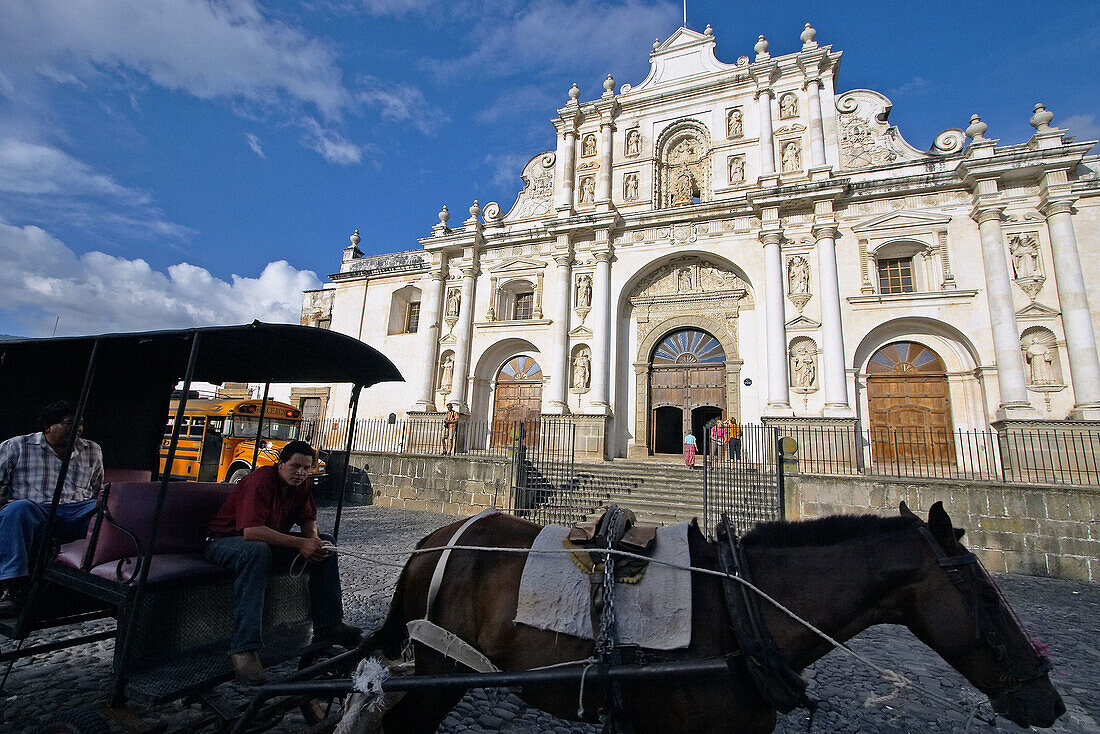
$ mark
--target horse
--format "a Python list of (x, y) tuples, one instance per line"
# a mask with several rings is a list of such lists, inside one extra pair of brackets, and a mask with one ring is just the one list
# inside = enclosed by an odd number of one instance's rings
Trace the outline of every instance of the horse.
[[(763, 523), (741, 539), (753, 581), (762, 591), (841, 643), (876, 623), (903, 625), (987, 696), (994, 710), (1020, 726), (1051, 727), (1066, 709), (1048, 676), (1049, 665), (975, 557), (960, 542), (964, 531), (955, 529), (941, 502), (931, 506), (926, 523), (901, 503), (899, 516), (836, 516), (808, 521)], [(722, 577), (695, 573), (692, 582), (692, 638), (687, 650), (651, 652), (650, 660), (728, 659), (730, 676), (690, 680), (633, 681), (622, 685), (622, 708), (636, 734), (667, 734), (672, 732), (761, 734), (775, 730), (777, 712), (755, 686), (727, 617)], [(518, 591), (526, 553), (453, 550), (437, 590), (431, 620), (478, 649), (501, 670), (516, 671), (592, 658), (595, 642), (514, 623)], [(397, 658), (407, 644), (406, 622), (425, 617), (429, 588), (440, 552), (421, 552), (407, 561), (398, 581), (384, 625), (362, 643), (361, 651)], [(384, 714), (382, 726), (385, 734), (430, 734), (462, 697), (461, 689), (408, 692)], [(784, 659), (797, 673), (830, 651), (831, 644), (764, 600), (759, 608)], [(578, 710), (579, 684), (522, 688), (519, 694), (528, 704), (562, 718), (596, 723), (604, 692), (590, 682), (583, 689), (583, 717)], [(541, 526), (506, 514), (488, 515), (469, 526), (455, 545), (523, 549), (531, 546)], [(417, 675), (466, 672), (458, 663), (417, 642), (413, 645)], [(718, 543), (706, 539), (693, 521), (687, 531), (692, 566), (719, 569)], [(417, 545), (424, 551), (449, 544), (460, 522), (432, 532)]]

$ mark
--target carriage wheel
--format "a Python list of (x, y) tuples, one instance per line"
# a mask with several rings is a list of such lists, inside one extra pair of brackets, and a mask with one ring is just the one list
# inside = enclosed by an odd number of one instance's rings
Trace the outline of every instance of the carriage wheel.
[[(310, 727), (314, 727), (324, 722), (329, 722), (331, 731), (339, 721), (342, 715), (342, 700), (339, 696), (330, 698), (312, 698), (303, 700), (300, 706), (301, 712), (306, 723)], [(324, 661), (342, 652), (344, 648), (330, 647), (325, 649), (304, 654), (300, 659), (298, 669), (303, 670)], [(351, 662), (347, 667), (331, 671), (317, 680), (336, 680), (350, 677), (358, 662)]]
[(95, 711), (88, 708), (70, 708), (61, 710), (51, 715), (35, 730), (35, 734), (110, 734), (110, 728), (106, 719)]

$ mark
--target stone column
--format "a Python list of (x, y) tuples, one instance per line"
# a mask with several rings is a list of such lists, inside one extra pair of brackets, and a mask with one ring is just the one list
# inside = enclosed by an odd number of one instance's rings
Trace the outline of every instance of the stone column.
[(596, 204), (608, 204), (611, 199), (613, 151), (612, 135), (614, 127), (609, 120), (600, 124), (600, 147), (599, 151), (600, 165), (596, 186)]
[(592, 309), (589, 316), (592, 330), (592, 365), (590, 398), (592, 411), (607, 415), (610, 411), (609, 389), (610, 385), (611, 270), (612, 253), (609, 249), (593, 253), (596, 259), (596, 264), (593, 283)]
[(759, 120), (759, 149), (762, 174), (774, 174), (776, 170), (775, 152), (773, 136), (772, 113), (773, 90), (769, 87), (765, 87), (757, 92)]
[(442, 296), (444, 285), (443, 271), (446, 265), (444, 260), (439, 267), (434, 267), (427, 276), (428, 281), (423, 290), (423, 296), (419, 327), (419, 353), (424, 361), (419, 379), (418, 396), (415, 406), (416, 411), (434, 412), (435, 382), (437, 374)]
[(820, 79), (807, 80), (809, 125), (810, 147), (812, 167), (821, 167), (827, 165), (826, 158), (822, 114), (819, 89), (823, 84)]
[(1072, 200), (1049, 200), (1043, 208), (1051, 240), (1054, 270), (1066, 341), (1071, 379), (1075, 402), (1074, 415), (1077, 419), (1100, 420), (1100, 375), (1094, 331), (1071, 214)]
[(575, 150), (577, 138), (577, 133), (573, 130), (568, 130), (559, 137), (557, 154), (559, 179), (560, 188), (558, 201), (556, 206), (557, 210), (572, 213), (574, 202), (575, 170)]
[(813, 230), (817, 248), (820, 277), (821, 313), (823, 344), (823, 358), (825, 415), (851, 415), (847, 391), (840, 297), (835, 247), (836, 223), (829, 221), (816, 223)]
[(782, 237), (781, 231), (776, 228), (762, 230), (760, 237), (764, 247), (765, 272), (766, 328), (768, 380), (766, 412), (772, 415), (790, 415), (792, 411), (789, 402), (789, 383), (784, 304), (784, 276), (780, 244)]
[(461, 267), (462, 277), (461, 296), (458, 320), (455, 327), (456, 345), (452, 389), (447, 401), (450, 404), (456, 404), (458, 412), (466, 414), (470, 411), (467, 402), (467, 389), (469, 377), (469, 361), (473, 319), (476, 278), (478, 271), (476, 255), (468, 262)]
[[(563, 251), (555, 255), (557, 286), (553, 310), (552, 343), (548, 376), (548, 408), (552, 413), (565, 414), (569, 412), (567, 400), (570, 370), (569, 341), (569, 331), (572, 297), (572, 252)], [(569, 235), (558, 235), (558, 248), (569, 249)]]
[(1000, 411), (1003, 417), (1012, 417), (1014, 413), (1026, 418), (1032, 411), (1027, 394), (1023, 358), (1013, 302), (1001, 222), (1002, 207), (990, 207), (977, 210), (972, 216), (978, 223), (983, 257), (987, 297), (1000, 393)]

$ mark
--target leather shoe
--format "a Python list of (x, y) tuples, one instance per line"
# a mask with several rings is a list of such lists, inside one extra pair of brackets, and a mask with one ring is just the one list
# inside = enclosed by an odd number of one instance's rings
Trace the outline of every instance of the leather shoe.
[(19, 615), (25, 601), (27, 585), (25, 577), (18, 579), (13, 579), (3, 582), (3, 592), (0, 596), (0, 618), (9, 618)]
[(258, 653), (255, 649), (229, 654), (231, 666), (237, 679), (242, 682), (255, 685), (265, 683), (268, 679), (268, 675), (262, 664)]
[(343, 621), (341, 621), (315, 631), (313, 638), (313, 642), (339, 645), (348, 648), (354, 647), (360, 642), (362, 635), (362, 630)]

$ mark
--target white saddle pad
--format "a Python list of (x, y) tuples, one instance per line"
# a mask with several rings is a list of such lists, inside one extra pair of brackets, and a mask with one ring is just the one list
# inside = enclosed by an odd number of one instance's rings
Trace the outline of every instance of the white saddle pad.
[[(691, 636), (691, 572), (651, 562), (638, 584), (616, 584), (614, 599), (615, 617), (620, 643), (658, 650), (671, 650), (689, 647)], [(567, 553), (529, 553), (521, 579), (515, 622), (546, 630), (594, 640), (591, 616), (590, 582)], [(653, 559), (685, 566), (690, 565), (687, 532), (689, 524), (685, 522), (658, 529)], [(548, 525), (536, 538), (531, 550), (546, 549), (561, 551), (569, 528)]]

